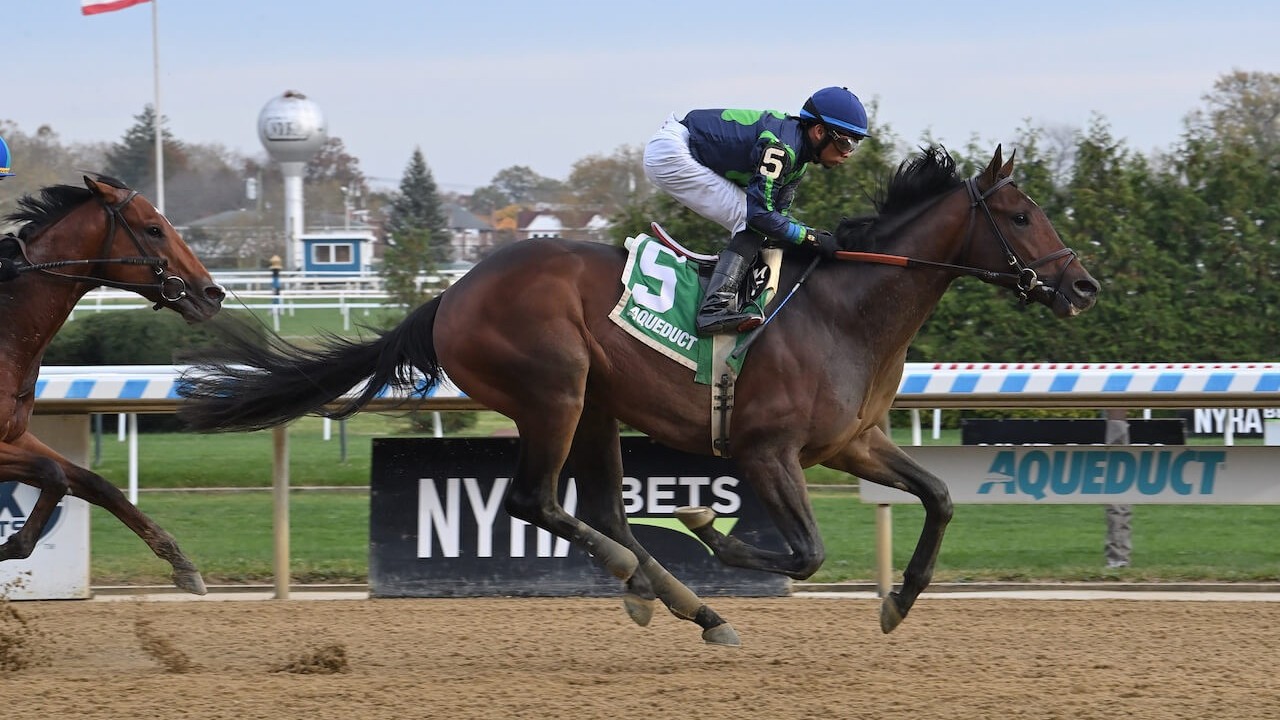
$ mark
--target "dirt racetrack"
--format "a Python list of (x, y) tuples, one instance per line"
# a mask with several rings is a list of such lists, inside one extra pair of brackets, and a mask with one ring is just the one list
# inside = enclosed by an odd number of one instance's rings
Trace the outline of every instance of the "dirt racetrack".
[(737, 627), (745, 645), (737, 650), (704, 646), (695, 627), (661, 612), (647, 629), (632, 625), (616, 600), (592, 599), (31, 602), (0, 606), (0, 704), (15, 716), (49, 719), (113, 718), (339, 719), (486, 718), (1064, 718), (1280, 718), (1280, 602), (1050, 601), (934, 598), (926, 595), (901, 627), (888, 637), (879, 633), (876, 600), (819, 598), (713, 599), (711, 604)]

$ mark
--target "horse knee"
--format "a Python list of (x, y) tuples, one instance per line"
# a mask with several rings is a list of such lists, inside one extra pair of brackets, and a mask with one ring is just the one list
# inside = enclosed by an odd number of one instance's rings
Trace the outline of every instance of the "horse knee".
[(825, 560), (825, 550), (820, 546), (796, 550), (792, 555), (790, 567), (784, 573), (789, 577), (796, 580), (804, 580), (814, 575), (821, 567)]
[(934, 499), (934, 504), (933, 513), (937, 518), (941, 524), (945, 525), (953, 518), (954, 510), (954, 504), (945, 488)]
[(800, 561), (795, 578), (801, 580), (807, 579), (816, 573), (825, 562), (825, 551), (820, 548), (800, 555)]
[(32, 461), (31, 476), (36, 483), (42, 494), (47, 493), (53, 493), (59, 500), (68, 493), (70, 487), (66, 476), (58, 462), (50, 458), (40, 457)]

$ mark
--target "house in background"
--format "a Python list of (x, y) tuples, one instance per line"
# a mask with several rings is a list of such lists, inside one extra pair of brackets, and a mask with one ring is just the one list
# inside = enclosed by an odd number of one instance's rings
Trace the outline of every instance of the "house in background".
[(473, 262), (485, 256), (493, 247), (496, 241), (496, 230), (490, 222), (477, 216), (457, 203), (446, 203), (444, 208), (446, 212), (448, 228), (451, 234), (451, 243), (454, 261)]
[(602, 214), (588, 211), (566, 210), (522, 210), (517, 217), (517, 238), (524, 239), (543, 237), (562, 237), (570, 239), (603, 243), (608, 243), (607, 231), (611, 224)]

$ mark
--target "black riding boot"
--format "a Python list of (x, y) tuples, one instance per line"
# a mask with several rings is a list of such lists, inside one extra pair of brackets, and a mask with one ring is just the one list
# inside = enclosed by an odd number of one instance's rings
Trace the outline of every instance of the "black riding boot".
[(738, 300), (738, 291), (749, 268), (749, 261), (738, 253), (726, 248), (720, 254), (696, 318), (697, 333), (701, 336), (708, 336), (726, 332), (743, 332), (759, 326), (764, 318), (754, 312), (741, 312)]

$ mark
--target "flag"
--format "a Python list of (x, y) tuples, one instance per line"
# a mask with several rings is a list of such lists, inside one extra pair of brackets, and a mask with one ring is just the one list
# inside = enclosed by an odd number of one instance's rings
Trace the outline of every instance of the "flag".
[(121, 10), (150, 0), (81, 0), (82, 4), (82, 15), (90, 15)]

